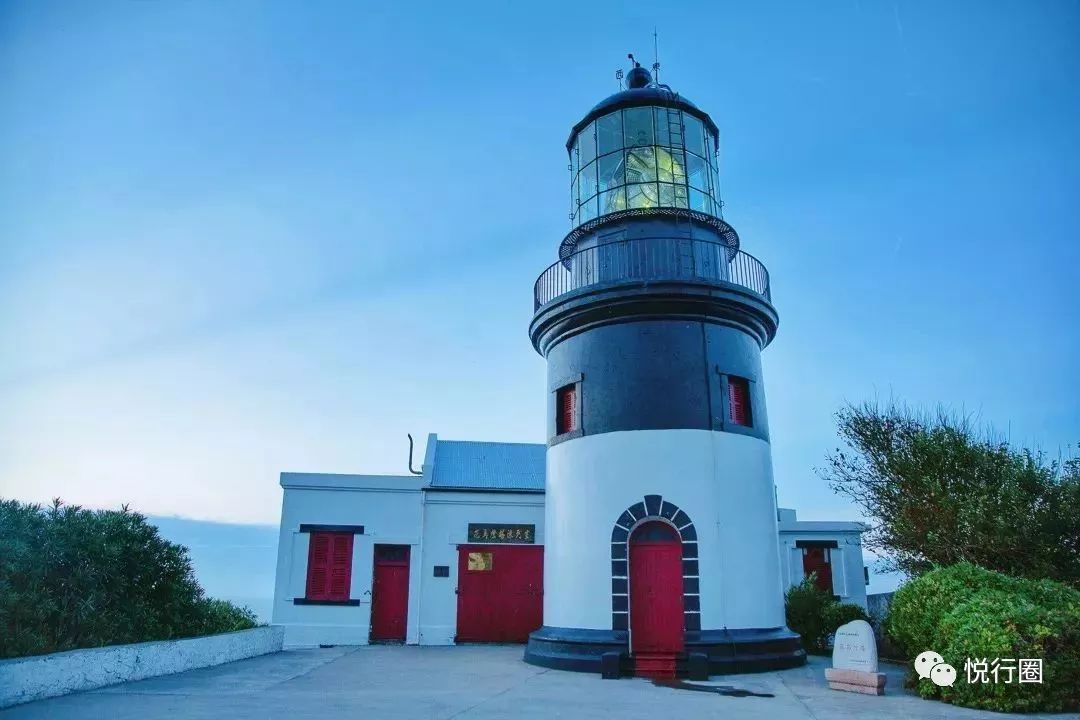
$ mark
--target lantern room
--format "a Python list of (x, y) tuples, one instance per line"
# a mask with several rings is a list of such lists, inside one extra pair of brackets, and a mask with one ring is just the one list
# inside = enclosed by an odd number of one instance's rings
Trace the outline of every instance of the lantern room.
[(687, 209), (719, 217), (721, 213), (717, 160), (718, 148), (718, 129), (708, 115), (664, 85), (655, 84), (647, 71), (639, 67), (630, 73), (631, 88), (613, 95), (593, 108), (583, 120), (574, 127), (567, 144), (570, 157), (571, 183), (571, 221), (574, 228), (624, 210), (668, 208)]

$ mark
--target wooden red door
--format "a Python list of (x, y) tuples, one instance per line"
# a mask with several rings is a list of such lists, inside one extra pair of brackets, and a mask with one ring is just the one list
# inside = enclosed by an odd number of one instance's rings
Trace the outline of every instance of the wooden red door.
[(520, 643), (527, 642), (529, 633), (542, 626), (543, 588), (543, 547), (529, 545), (460, 545), (459, 550), (457, 628), (456, 642), (497, 642)]
[(815, 587), (831, 595), (833, 594), (833, 587), (831, 567), (828, 556), (828, 549), (820, 547), (803, 548), (803, 563), (804, 577), (808, 577), (812, 573), (816, 573)]
[(406, 637), (408, 605), (409, 567), (410, 547), (402, 545), (376, 545), (374, 551), (374, 564), (371, 617), (371, 641), (404, 641)]
[(629, 600), (631, 653), (678, 653), (684, 650), (684, 637), (682, 554), (681, 542), (674, 528), (665, 523), (649, 522), (636, 529), (630, 540)]

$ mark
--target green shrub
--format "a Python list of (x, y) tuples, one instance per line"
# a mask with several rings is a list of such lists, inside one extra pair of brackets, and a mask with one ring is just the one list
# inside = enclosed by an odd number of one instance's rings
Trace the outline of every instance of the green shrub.
[(980, 589), (987, 588), (1009, 591), (1015, 590), (1018, 580), (968, 563), (962, 563), (945, 568), (932, 571), (902, 585), (896, 592), (891, 602), (885, 624), (888, 635), (904, 652), (907, 657), (913, 658), (925, 650), (933, 648), (936, 641), (938, 625), (946, 613)]
[(786, 620), (789, 628), (801, 635), (804, 648), (810, 654), (826, 654), (830, 651), (829, 639), (841, 625), (856, 619), (870, 620), (863, 608), (856, 605), (839, 603), (829, 594), (816, 588), (813, 574), (801, 583), (788, 589), (785, 600)]
[(255, 613), (246, 607), (239, 607), (228, 601), (218, 599), (206, 598), (200, 602), (200, 613), (202, 617), (202, 623), (197, 634), (204, 635), (238, 631), (255, 627), (258, 623)]
[(860, 606), (854, 604), (835, 602), (835, 601), (826, 606), (825, 611), (824, 623), (827, 630), (827, 635), (832, 635), (841, 626), (849, 622), (856, 620), (864, 620), (869, 622), (870, 618), (867, 612)]
[[(892, 636), (902, 637), (910, 658), (925, 650), (934, 650), (958, 670), (957, 682), (951, 687), (941, 688), (910, 673), (909, 680), (923, 697), (939, 699), (959, 705), (998, 711), (1055, 712), (1080, 709), (1080, 593), (1066, 585), (1047, 580), (1038, 581), (1015, 579), (965, 563), (937, 569), (907, 583), (895, 595), (886, 627)], [(998, 674), (998, 682), (968, 683), (965, 667), (966, 661), (1018, 660), (1025, 657), (1043, 660), (1042, 683), (1019, 683), (1014, 672), (1009, 683), (1005, 670)]]
[(119, 511), (90, 511), (56, 502), (48, 508), (0, 499), (0, 657), (12, 657), (115, 644), (175, 638), (252, 627), (255, 621), (251, 613), (219, 601), (209, 601), (196, 581), (186, 548), (163, 539), (144, 517), (125, 508)]

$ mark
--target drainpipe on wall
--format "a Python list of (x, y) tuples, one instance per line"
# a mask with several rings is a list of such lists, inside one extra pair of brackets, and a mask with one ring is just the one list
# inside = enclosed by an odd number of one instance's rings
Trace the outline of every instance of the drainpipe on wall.
[[(421, 501), (419, 526), (420, 534), (417, 554), (418, 556), (417, 590), (416, 613), (416, 638), (418, 646), (422, 644), (422, 632), (421, 628), (424, 574), (422, 569), (425, 567), (424, 546), (426, 514), (426, 492), (421, 488), (420, 495)], [(407, 434), (409, 442), (409, 469), (412, 474), (423, 475), (424, 466), (421, 464), (421, 471), (417, 472), (412, 466), (413, 452), (413, 439), (411, 434)], [(405, 641), (408, 642), (408, 633)]]

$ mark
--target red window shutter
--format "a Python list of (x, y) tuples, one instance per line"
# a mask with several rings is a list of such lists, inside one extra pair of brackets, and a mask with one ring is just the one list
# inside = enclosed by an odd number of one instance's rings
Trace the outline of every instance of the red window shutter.
[(329, 588), (329, 561), (334, 537), (328, 533), (312, 533), (310, 537), (307, 575), (306, 598), (316, 600), (327, 599)]
[(353, 537), (352, 533), (335, 534), (334, 539), (329, 576), (329, 599), (336, 600), (348, 600), (350, 592)]
[(575, 385), (567, 385), (557, 391), (557, 401), (556, 434), (562, 434), (573, 431), (576, 427), (576, 404), (577, 402)]
[(751, 425), (751, 414), (748, 381), (742, 378), (729, 377), (728, 387), (729, 391), (729, 419), (733, 424), (747, 426)]
[(306, 597), (311, 600), (348, 600), (350, 591), (353, 538), (353, 533), (314, 532), (310, 537)]

